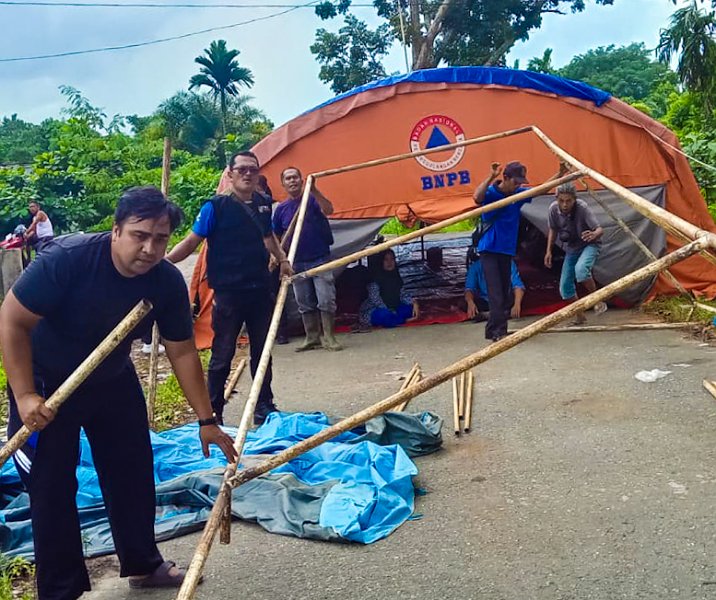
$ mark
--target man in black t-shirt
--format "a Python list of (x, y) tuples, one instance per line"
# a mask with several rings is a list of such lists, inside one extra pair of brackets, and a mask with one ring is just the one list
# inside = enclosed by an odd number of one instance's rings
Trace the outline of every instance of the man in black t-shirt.
[[(192, 323), (186, 286), (180, 272), (163, 258), (170, 234), (181, 221), (181, 211), (153, 186), (127, 190), (118, 201), (112, 233), (72, 236), (52, 242), (16, 283), (0, 308), (0, 337), (10, 399), (9, 436), (25, 424), (34, 434), (14, 456), (17, 469), (30, 494), (39, 600), (73, 600), (91, 588), (86, 569), (76, 503), (77, 482), (75, 472), (78, 458), (80, 427), (86, 431), (109, 516), (122, 577), (130, 577), (130, 587), (175, 587), (181, 584), (185, 573), (161, 557), (154, 540), (155, 497), (152, 454), (143, 392), (130, 359), (131, 343), (157, 322), (172, 366), (188, 401), (200, 419), (200, 436), (205, 456), (210, 444), (217, 444), (230, 460), (237, 456), (231, 439), (215, 424), (192, 334)], [(43, 403), (142, 298), (152, 301), (153, 310), (65, 402), (56, 414)]]
[[(202, 206), (191, 231), (166, 257), (172, 262), (180, 262), (190, 255), (205, 238), (208, 242), (207, 263), (208, 284), (215, 292), (212, 316), (212, 327), (214, 334), (211, 357), (208, 369), (208, 386), (215, 417), (223, 423), (224, 389), (236, 348), (237, 338), (245, 322), (250, 344), (252, 378), (255, 375), (268, 332), (273, 306), (270, 277), (268, 267), (269, 251), (280, 266), (280, 276), (290, 276), (292, 271), (285, 254), (273, 233), (271, 221), (271, 200), (256, 192), (259, 175), (258, 158), (252, 152), (240, 152), (230, 157), (229, 166), (232, 189), (229, 195), (216, 195)], [(271, 389), (272, 372), (270, 362), (259, 394), (254, 417), (254, 424), (262, 424), (269, 413), (276, 410)]]

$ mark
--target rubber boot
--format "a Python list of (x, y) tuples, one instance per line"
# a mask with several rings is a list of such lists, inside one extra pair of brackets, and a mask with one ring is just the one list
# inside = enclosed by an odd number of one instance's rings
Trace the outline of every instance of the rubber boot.
[(332, 351), (339, 351), (343, 349), (342, 345), (337, 341), (334, 334), (335, 320), (335, 313), (320, 312), (323, 329), (323, 336), (321, 342), (324, 349)]
[(309, 312), (301, 315), (306, 336), (305, 340), (302, 344), (295, 348), (296, 353), (321, 347), (321, 325), (318, 312)]

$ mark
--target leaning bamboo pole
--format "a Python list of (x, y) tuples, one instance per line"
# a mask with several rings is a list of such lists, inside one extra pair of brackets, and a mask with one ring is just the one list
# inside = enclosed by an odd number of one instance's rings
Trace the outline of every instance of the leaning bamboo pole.
[[(188, 600), (193, 597), (218, 528), (230, 518), (231, 500), (231, 488), (227, 483), (236, 473), (241, 457), (247, 433), (252, 424), (253, 415), (260, 391), (270, 359), (280, 320), (290, 284), (290, 278), (284, 277), (279, 288), (269, 328), (258, 365), (234, 442), (234, 446), (237, 452), (237, 461), (228, 464), (225, 470), (221, 487), (182, 585), (177, 596), (177, 600)], [(309, 175), (306, 180), (295, 229), (295, 234), (292, 239), (288, 255), (289, 263), (294, 261), (305, 217), (308, 200), (313, 183), (313, 176)], [(228, 530), (224, 524), (222, 534), (224, 542), (228, 542)]]
[[(599, 198), (585, 179), (579, 181), (584, 185), (586, 190), (589, 195), (622, 230), (633, 242), (636, 246), (649, 261), (653, 261), (657, 258), (628, 225), (625, 221), (620, 218), (609, 206), (606, 202)], [(687, 297), (691, 297), (689, 293), (672, 273), (667, 268), (663, 273), (679, 293)]]
[(468, 211), (434, 224), (422, 229), (410, 232), (406, 234), (348, 255), (294, 275), (293, 280), (313, 277), (321, 273), (339, 268), (368, 256), (382, 252), (395, 246), (436, 231), (448, 226), (483, 214), (547, 192), (553, 188), (583, 176), (580, 172), (576, 172), (558, 178), (552, 179), (530, 189), (509, 196), (503, 199)]
[(533, 130), (531, 126), (526, 126), (520, 128), (473, 138), (441, 146), (423, 150), (404, 153), (336, 168), (329, 169), (313, 173), (314, 178), (319, 178), (387, 164), (438, 152), (453, 150), (458, 148), (501, 139), (524, 133), (528, 133)]
[(453, 415), (453, 424), (454, 434), (458, 437), (460, 434), (460, 394), (458, 376), (452, 378), (451, 382), (452, 384)]
[[(153, 428), (155, 411), (157, 385), (160, 339), (158, 325), (154, 322), (152, 328), (151, 348), (149, 365), (147, 397), (146, 399), (148, 419), (150, 428)], [(161, 190), (164, 195), (168, 197), (170, 177), (172, 145), (169, 137), (164, 137), (162, 164)]]
[(226, 386), (224, 392), (224, 400), (228, 401), (230, 397), (233, 393), (246, 365), (246, 359), (242, 358), (237, 365)]
[(510, 335), (507, 336), (421, 380), (413, 385), (385, 399), (350, 416), (256, 465), (243, 469), (229, 479), (229, 485), (236, 487), (263, 474), (268, 472), (342, 433), (350, 430), (408, 400), (450, 380), (462, 373), (514, 347), (536, 335), (549, 329), (555, 325), (584, 311), (620, 292), (637, 282), (646, 279), (663, 270), (701, 251), (709, 243), (704, 239), (700, 238), (616, 281)]
[(554, 328), (544, 332), (549, 334), (556, 333), (596, 332), (614, 332), (625, 331), (648, 330), (670, 330), (687, 328), (696, 325), (692, 322), (680, 322), (668, 323), (664, 323), (636, 323), (616, 325), (593, 325), (573, 326)]
[(464, 433), (470, 433), (472, 426), (472, 415), (474, 395), (474, 374), (472, 370), (467, 371), (467, 384), (466, 403), (464, 424)]
[[(61, 406), (100, 364), (127, 336), (152, 309), (152, 304), (146, 300), (141, 300), (103, 340), (58, 388), (45, 403), (47, 407), (56, 412)], [(20, 448), (29, 438), (33, 432), (24, 424), (0, 450), (0, 467), (4, 464), (16, 450)]]
[(677, 231), (680, 238), (684, 236), (689, 240), (695, 240), (702, 237), (707, 240), (707, 246), (704, 251), (710, 261), (716, 263), (716, 234), (698, 227), (660, 207), (656, 206), (632, 191), (617, 183), (601, 173), (587, 166), (559, 146), (537, 127), (532, 125), (533, 132), (553, 153), (576, 170), (581, 172), (612, 192), (618, 197), (646, 217), (669, 232)]

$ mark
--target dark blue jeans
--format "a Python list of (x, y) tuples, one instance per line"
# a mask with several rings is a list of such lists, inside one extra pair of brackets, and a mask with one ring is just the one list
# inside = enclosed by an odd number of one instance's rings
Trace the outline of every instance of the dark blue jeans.
[[(252, 377), (255, 375), (268, 332), (274, 303), (270, 290), (266, 288), (236, 291), (216, 290), (212, 318), (212, 326), (214, 333), (211, 358), (208, 369), (208, 386), (212, 407), (217, 417), (223, 418), (224, 398), (224, 390), (236, 348), (237, 339), (244, 323), (248, 332), (251, 359), (250, 364)], [(268, 408), (273, 402), (273, 394), (271, 388), (272, 374), (271, 361), (269, 363), (258, 398), (257, 410)]]

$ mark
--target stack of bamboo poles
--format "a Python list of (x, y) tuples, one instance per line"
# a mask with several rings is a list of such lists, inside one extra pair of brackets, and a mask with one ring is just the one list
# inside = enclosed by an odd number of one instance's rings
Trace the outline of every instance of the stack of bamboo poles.
[(453, 416), (454, 432), (456, 436), (460, 436), (461, 432), (470, 433), (472, 422), (472, 412), (474, 396), (474, 375), (472, 371), (464, 371), (452, 379), (453, 403)]
[[(411, 369), (405, 377), (399, 391), (403, 391), (416, 383), (422, 379), (422, 373), (420, 365), (416, 362)], [(410, 401), (410, 399), (395, 408), (396, 412), (404, 412), (408, 405)]]
[[(184, 582), (177, 599), (188, 600), (193, 597), (217, 530), (223, 521), (222, 533), (227, 532), (224, 541), (228, 541), (228, 526), (230, 489), (271, 470), (334, 437), (376, 416), (403, 404), (412, 398), (499, 354), (614, 295), (637, 282), (653, 276), (697, 252), (716, 264), (716, 235), (705, 231), (658, 207), (578, 161), (555, 144), (535, 126), (481, 137), (431, 149), (403, 154), (313, 174), (307, 178), (294, 237), (291, 246), (290, 261), (295, 255), (295, 247), (300, 235), (307, 198), (313, 182), (316, 178), (399, 161), (422, 155), (532, 132), (562, 161), (567, 163), (575, 172), (483, 207), (475, 209), (420, 230), (396, 238), (296, 275), (293, 279), (313, 277), (450, 225), (546, 192), (563, 183), (585, 176), (590, 177), (670, 233), (685, 241), (686, 245), (576, 302), (508, 336), (377, 403), (274, 456), (263, 463), (237, 472), (236, 464), (230, 465), (225, 474), (221, 491), (207, 523)], [(253, 382), (235, 445), (240, 455), (243, 446), (242, 429), (253, 413), (257, 394), (265, 373), (265, 364), (262, 371), (261, 364)], [(289, 280), (283, 279), (264, 350), (261, 363), (267, 363), (274, 340)]]

